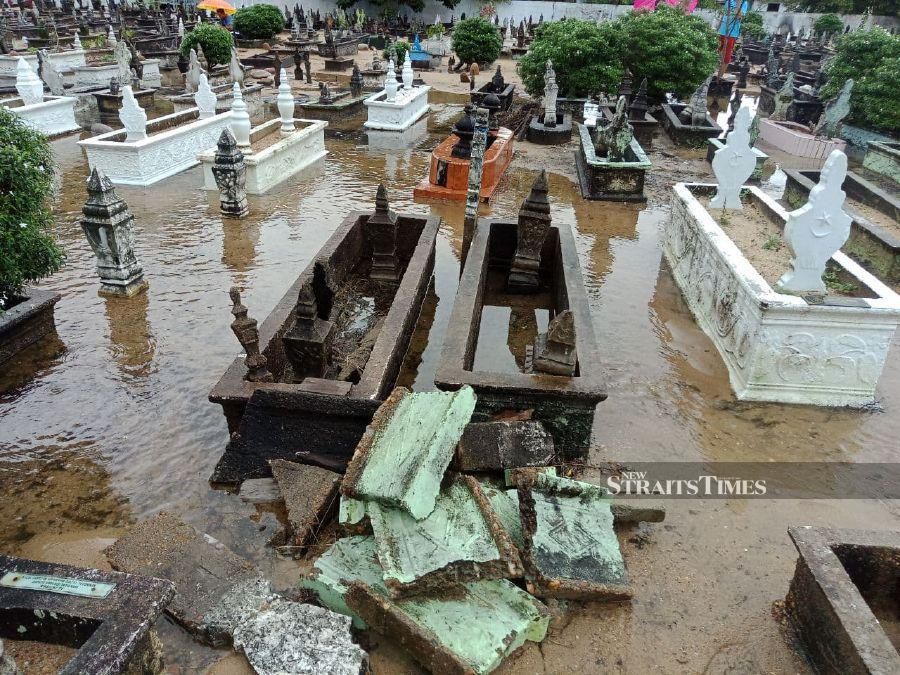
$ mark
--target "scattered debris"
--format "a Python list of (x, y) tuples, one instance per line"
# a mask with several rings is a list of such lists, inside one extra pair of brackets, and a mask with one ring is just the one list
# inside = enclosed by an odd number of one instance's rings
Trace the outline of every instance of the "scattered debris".
[(362, 438), (348, 467), (342, 487), (343, 495), (403, 508), (417, 519), (425, 518), (433, 510), (443, 476), (453, 456), (454, 449), (475, 407), (476, 397), (471, 387), (465, 386), (455, 392), (412, 393), (399, 386), (378, 410)]
[(214, 646), (229, 645), (234, 626), (241, 612), (260, 608), (269, 592), (268, 584), (247, 560), (233, 553), (217, 540), (198, 531), (174, 515), (163, 512), (136, 525), (124, 536), (106, 550), (107, 558), (114, 569), (130, 573), (166, 578), (176, 584), (176, 595), (167, 608), (168, 614), (197, 638)]
[(284, 501), (292, 533), (293, 544), (302, 547), (308, 545), (336, 507), (338, 490), (341, 480), (340, 475), (326, 469), (277, 459), (270, 462), (273, 475)]
[(552, 435), (538, 421), (495, 421), (493, 422), (471, 423), (466, 428), (457, 446), (456, 455), (456, 467), (462, 471), (489, 471), (532, 466), (545, 466), (552, 461), (554, 454), (554, 444)]
[(419, 593), (439, 591), (462, 582), (483, 579), (517, 577), (522, 574), (518, 553), (494, 512), (489, 501), (474, 478), (460, 475), (454, 478), (439, 494), (432, 513), (419, 522), (402, 509), (384, 506), (375, 502), (367, 504), (384, 581), (393, 597), (402, 597)]
[(504, 479), (506, 487), (517, 487), (520, 481), (535, 478), (538, 474), (545, 473), (552, 476), (557, 476), (556, 467), (552, 466), (536, 467), (522, 467), (504, 470)]
[(350, 618), (323, 608), (279, 599), (275, 599), (262, 609), (237, 626), (234, 633), (234, 646), (242, 650), (258, 675), (317, 675), (324, 672), (333, 675), (358, 675), (367, 672), (367, 653), (350, 640)]
[(529, 590), (541, 597), (585, 598), (611, 600), (629, 599), (632, 593), (627, 584), (624, 562), (613, 526), (613, 518), (607, 493), (600, 487), (569, 479), (540, 474), (530, 481), (524, 480), (517, 486), (524, 541), (523, 558)]

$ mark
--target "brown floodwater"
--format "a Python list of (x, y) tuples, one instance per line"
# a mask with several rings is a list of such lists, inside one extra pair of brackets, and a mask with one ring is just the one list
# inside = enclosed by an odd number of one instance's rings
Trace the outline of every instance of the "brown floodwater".
[[(100, 550), (133, 522), (163, 509), (175, 512), (261, 566), (278, 588), (289, 588), (309, 562), (278, 559), (265, 545), (279, 519), (208, 485), (207, 480), (227, 441), (225, 419), (206, 394), (241, 348), (230, 331), (229, 286), (240, 286), (251, 315), (261, 321), (350, 210), (371, 208), (378, 182), (386, 183), (394, 210), (439, 214), (444, 220), (437, 243), (434, 291), (423, 312), (431, 327), (415, 335), (421, 359), (412, 360), (400, 381), (418, 390), (430, 390), (458, 279), (463, 204), (414, 204), (411, 189), (427, 172), (430, 151), (445, 135), (461, 107), (445, 103), (436, 108), (428, 133), (410, 147), (369, 148), (363, 134), (330, 134), (325, 162), (250, 202), (251, 216), (243, 221), (222, 220), (215, 195), (198, 190), (202, 176), (197, 167), (149, 188), (117, 188), (135, 215), (137, 254), (149, 283), (148, 293), (128, 300), (100, 298), (92, 254), (78, 223), (88, 165), (73, 137), (53, 142), (61, 176), (54, 231), (68, 254), (65, 268), (40, 285), (63, 294), (56, 310), (57, 334), (30, 349), (0, 372), (0, 551), (77, 564), (101, 564)], [(696, 326), (661, 256), (660, 237), (672, 181), (711, 178), (701, 152), (677, 150), (657, 135), (647, 207), (583, 201), (573, 178), (572, 147), (546, 148), (524, 145), (484, 215), (514, 216), (539, 168), (549, 168), (553, 223), (574, 230), (610, 397), (596, 412), (590, 463), (652, 461), (895, 461), (900, 433), (900, 351), (895, 344), (877, 389), (881, 409), (858, 411), (736, 402), (717, 350)], [(666, 522), (624, 530), (620, 537), (636, 597), (626, 605), (551, 603), (556, 617), (546, 642), (529, 644), (502, 666), (499, 672), (807, 672), (784, 636), (771, 608), (787, 591), (796, 555), (785, 530), (792, 525), (897, 528), (898, 504), (888, 500), (668, 500)], [(160, 630), (168, 660), (187, 672), (201, 672), (221, 659), (212, 672), (242, 672), (242, 659), (199, 646), (165, 621)], [(373, 665), (378, 673), (421, 672), (387, 638), (369, 636)], [(506, 341), (511, 312), (497, 306), (484, 324), (496, 337), (496, 357), (514, 369), (514, 355)]]

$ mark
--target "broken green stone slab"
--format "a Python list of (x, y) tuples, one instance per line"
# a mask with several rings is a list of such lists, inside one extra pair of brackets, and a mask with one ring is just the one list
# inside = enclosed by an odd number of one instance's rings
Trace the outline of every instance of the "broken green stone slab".
[(361, 523), (366, 516), (366, 505), (363, 501), (343, 496), (341, 496), (339, 504), (339, 523), (343, 525), (357, 525)]
[(504, 529), (520, 552), (524, 547), (524, 538), (519, 510), (517, 489), (504, 489), (489, 481), (484, 481), (481, 486), (484, 493), (490, 501), (492, 507)]
[(518, 492), (520, 513), (524, 538), (523, 560), (530, 590), (540, 597), (584, 598), (612, 600), (623, 600), (631, 597), (623, 558), (613, 526), (614, 520), (608, 496), (603, 488), (575, 480), (539, 474), (533, 480), (520, 482)]
[(360, 442), (348, 467), (341, 491), (346, 496), (404, 509), (419, 521), (431, 513), (445, 472), (452, 459), (456, 445), (475, 408), (476, 397), (471, 387), (466, 386), (455, 392), (434, 392), (412, 393), (403, 388), (397, 388), (378, 410)]
[(464, 584), (448, 597), (419, 596), (398, 600), (388, 599), (388, 590), (381, 578), (382, 570), (377, 559), (375, 542), (373, 536), (354, 536), (339, 539), (314, 564), (314, 572), (299, 585), (316, 593), (321, 603), (329, 609), (350, 616), (357, 628), (372, 627), (392, 636), (433, 672), (450, 673), (488, 673), (527, 640), (539, 642), (545, 638), (550, 614), (544, 605), (507, 580), (486, 580)]
[(314, 573), (300, 581), (300, 587), (314, 591), (323, 605), (333, 611), (350, 616), (355, 627), (360, 628), (367, 627), (362, 619), (347, 606), (345, 596), (349, 584), (354, 581), (360, 581), (387, 594), (387, 590), (382, 581), (382, 569), (378, 561), (374, 538), (369, 535), (365, 536), (357, 535), (337, 540), (314, 564)]
[(457, 475), (440, 491), (431, 514), (422, 520), (416, 520), (403, 509), (387, 507), (371, 501), (367, 506), (379, 560), (384, 571), (383, 580), (394, 597), (398, 597), (443, 589), (449, 585), (473, 580), (522, 576), (518, 553), (477, 480), (470, 476)]

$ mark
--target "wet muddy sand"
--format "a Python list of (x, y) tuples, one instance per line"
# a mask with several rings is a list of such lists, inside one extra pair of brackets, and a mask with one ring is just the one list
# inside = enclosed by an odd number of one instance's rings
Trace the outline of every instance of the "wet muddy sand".
[[(230, 330), (228, 287), (241, 286), (251, 315), (261, 321), (349, 210), (371, 208), (378, 182), (386, 182), (394, 210), (437, 214), (445, 219), (438, 239), (431, 329), (416, 335), (421, 360), (403, 373), (402, 382), (418, 390), (430, 389), (459, 274), (462, 204), (411, 202), (412, 188), (427, 171), (430, 150), (444, 138), (462, 106), (441, 102), (431, 117), (429, 134), (411, 148), (373, 149), (361, 133), (328, 138), (326, 162), (260, 197), (250, 197), (251, 217), (239, 222), (222, 221), (214, 196), (199, 189), (202, 174), (197, 167), (150, 188), (118, 188), (136, 216), (136, 250), (150, 285), (148, 294), (128, 301), (99, 298), (93, 257), (78, 223), (88, 168), (74, 137), (54, 142), (63, 184), (55, 205), (56, 233), (67, 252), (67, 267), (41, 285), (63, 293), (55, 313), (58, 336), (35, 346), (0, 374), (0, 529), (0, 552), (75, 564), (103, 566), (102, 549), (133, 522), (163, 509), (173, 511), (259, 565), (278, 589), (291, 588), (310, 562), (277, 558), (265, 544), (279, 524), (275, 514), (261, 513), (232, 495), (210, 489), (207, 479), (228, 440), (221, 410), (206, 401), (207, 393), (240, 349)], [(716, 350), (693, 321), (662, 258), (659, 232), (667, 217), (670, 186), (677, 180), (711, 180), (702, 152), (676, 150), (661, 133), (655, 139), (646, 208), (582, 200), (575, 181), (573, 147), (549, 148), (518, 144), (516, 160), (484, 215), (514, 215), (540, 167), (549, 168), (553, 221), (574, 230), (610, 393), (596, 414), (590, 464), (649, 461), (894, 461), (900, 432), (900, 353), (895, 344), (878, 387), (883, 413), (736, 402)], [(797, 557), (785, 531), (791, 525), (894, 529), (898, 523), (898, 503), (879, 499), (657, 500), (668, 508), (666, 522), (623, 529), (620, 538), (634, 591), (633, 602), (621, 605), (551, 603), (555, 619), (543, 645), (529, 644), (496, 671), (502, 673), (708, 673), (809, 672), (784, 635), (772, 604), (785, 596)], [(244, 657), (202, 647), (165, 620), (158, 626), (171, 673), (248, 673)], [(387, 636), (365, 635), (376, 674), (422, 672)]]

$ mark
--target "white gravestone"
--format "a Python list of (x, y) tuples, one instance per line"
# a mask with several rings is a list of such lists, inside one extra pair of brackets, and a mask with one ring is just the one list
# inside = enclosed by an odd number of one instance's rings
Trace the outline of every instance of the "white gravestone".
[(235, 82), (233, 85), (232, 120), (230, 126), (239, 147), (244, 148), (250, 148), (250, 133), (251, 125), (246, 103), (244, 102), (242, 92), (239, 84)]
[(32, 105), (42, 103), (44, 96), (44, 85), (43, 83), (28, 63), (23, 57), (19, 57), (17, 64), (16, 89), (24, 105)]
[(132, 88), (129, 84), (122, 88), (123, 101), (119, 114), (120, 120), (127, 133), (126, 138), (126, 142), (137, 141), (143, 140), (147, 138), (146, 128), (147, 122), (147, 114), (139, 105), (134, 96)]
[(395, 101), (399, 85), (396, 79), (395, 67), (393, 59), (389, 59), (388, 69), (385, 78), (385, 90), (386, 92), (385, 101)]
[(278, 88), (277, 105), (281, 122), (281, 134), (288, 134), (294, 131), (294, 119), (295, 103), (290, 84), (288, 82), (288, 76), (285, 68), (280, 68), (280, 83)]
[(216, 114), (216, 108), (217, 98), (210, 86), (206, 74), (201, 73), (197, 92), (194, 96), (194, 101), (200, 112), (199, 119), (206, 119), (212, 117)]
[(822, 169), (819, 182), (810, 192), (808, 202), (798, 209), (789, 213), (784, 229), (785, 238), (793, 253), (792, 268), (781, 277), (776, 285), (777, 291), (792, 294), (826, 294), (826, 287), (822, 279), (826, 264), (833, 254), (840, 249), (849, 236), (852, 219), (842, 210), (846, 195), (842, 188), (847, 172), (847, 156), (839, 150), (833, 150)]
[(740, 195), (742, 187), (752, 174), (756, 166), (756, 157), (751, 147), (749, 130), (751, 119), (751, 110), (742, 106), (737, 113), (734, 130), (727, 134), (725, 145), (715, 153), (712, 164), (718, 187), (715, 195), (710, 202), (710, 208), (721, 208), (735, 210), (742, 210)]
[(413, 85), (414, 75), (412, 68), (410, 56), (410, 50), (407, 50), (404, 61), (401, 74), (404, 89), (411, 89)]

